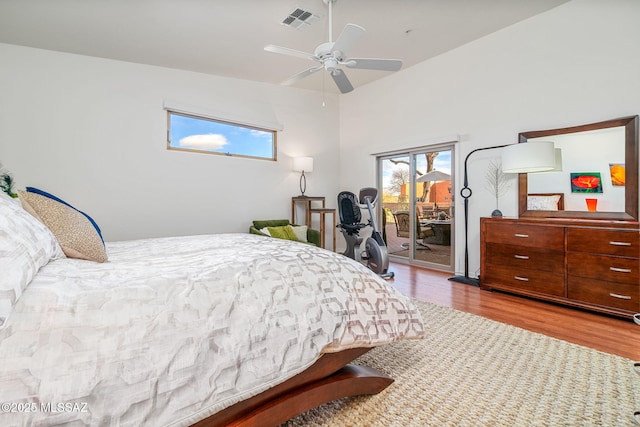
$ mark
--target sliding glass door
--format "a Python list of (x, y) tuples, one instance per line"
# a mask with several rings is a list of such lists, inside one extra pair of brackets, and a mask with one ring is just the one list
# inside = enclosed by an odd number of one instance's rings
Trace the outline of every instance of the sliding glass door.
[(378, 156), (378, 190), (382, 197), (382, 214), (385, 236), (390, 256), (392, 260), (453, 272), (454, 249), (453, 228), (453, 182), (452, 163), (453, 145), (444, 145), (397, 153)]

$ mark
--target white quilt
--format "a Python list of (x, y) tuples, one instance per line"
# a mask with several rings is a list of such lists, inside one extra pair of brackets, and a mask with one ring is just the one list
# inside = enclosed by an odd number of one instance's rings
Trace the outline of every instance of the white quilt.
[(104, 264), (72, 259), (58, 259), (41, 268), (20, 299), (6, 327), (0, 331), (0, 426), (22, 426), (67, 424), (73, 426), (186, 426), (277, 384), (309, 367), (324, 352), (333, 352), (352, 347), (374, 346), (408, 338), (420, 338), (425, 334), (419, 312), (409, 300), (364, 267), (344, 256), (304, 244), (247, 234), (223, 234), (107, 243), (109, 262)]

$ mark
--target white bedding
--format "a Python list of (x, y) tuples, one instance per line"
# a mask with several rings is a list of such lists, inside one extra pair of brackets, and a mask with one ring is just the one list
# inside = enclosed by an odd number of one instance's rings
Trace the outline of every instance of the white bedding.
[(5, 328), (0, 330), (0, 426), (52, 424), (122, 426), (186, 426), (258, 393), (306, 369), (323, 353), (354, 347), (379, 345), (407, 338), (420, 338), (425, 334), (418, 310), (409, 300), (364, 267), (343, 256), (305, 244), (246, 234), (224, 234), (107, 243), (109, 262), (103, 264), (67, 258), (54, 260), (42, 267), (21, 296)]

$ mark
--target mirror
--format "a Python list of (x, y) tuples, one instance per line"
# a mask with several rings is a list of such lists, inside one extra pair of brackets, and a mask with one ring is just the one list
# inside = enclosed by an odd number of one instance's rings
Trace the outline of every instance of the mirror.
[[(546, 140), (553, 141), (561, 154), (561, 170), (539, 173), (519, 173), (518, 190), (519, 217), (603, 219), (638, 221), (638, 170), (639, 166), (638, 115), (591, 124), (550, 130), (524, 132), (519, 134), (519, 143)], [(548, 206), (552, 196), (558, 199), (557, 195), (561, 195), (563, 206), (557, 209)]]

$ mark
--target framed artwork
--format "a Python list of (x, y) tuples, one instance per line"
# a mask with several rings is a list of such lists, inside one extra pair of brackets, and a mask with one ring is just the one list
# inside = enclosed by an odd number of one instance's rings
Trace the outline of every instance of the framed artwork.
[(609, 163), (609, 169), (611, 180), (613, 186), (625, 186), (625, 163)]
[(571, 185), (571, 189), (572, 193), (602, 193), (603, 191), (601, 176), (600, 172), (570, 172)]

